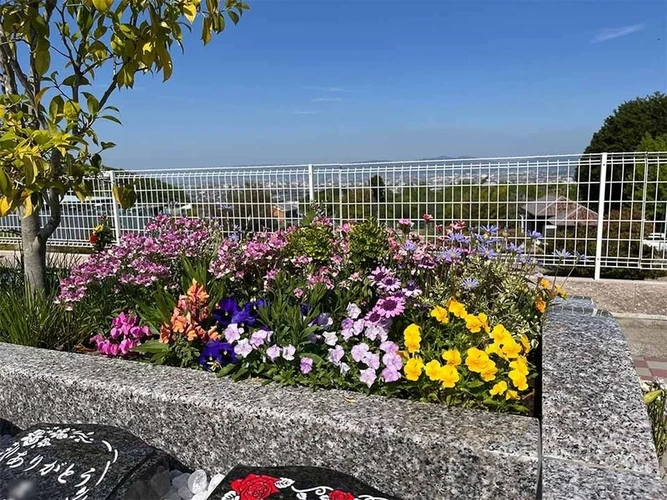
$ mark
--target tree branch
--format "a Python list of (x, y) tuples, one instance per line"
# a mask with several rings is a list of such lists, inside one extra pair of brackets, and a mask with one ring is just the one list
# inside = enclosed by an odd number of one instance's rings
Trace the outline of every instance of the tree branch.
[[(49, 188), (46, 190), (45, 197), (50, 209), (49, 218), (46, 224), (39, 231), (39, 237), (43, 239), (44, 241), (49, 238), (60, 224), (62, 215), (60, 197), (60, 193), (54, 188)], [(62, 156), (59, 150), (54, 149), (50, 159), (51, 166), (55, 176), (60, 175), (61, 167)]]

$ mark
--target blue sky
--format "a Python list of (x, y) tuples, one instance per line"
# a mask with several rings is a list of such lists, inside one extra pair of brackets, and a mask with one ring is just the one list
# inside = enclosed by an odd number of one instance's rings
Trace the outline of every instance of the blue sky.
[(251, 7), (238, 26), (231, 26), (204, 48), (195, 35), (186, 39), (186, 54), (175, 57), (174, 76), (166, 83), (150, 76), (138, 78), (135, 89), (119, 92), (112, 102), (121, 108), (122, 127), (109, 123), (99, 127), (102, 138), (119, 144), (105, 155), (106, 164), (124, 168), (182, 167), (303, 162), (336, 162), (378, 159), (413, 159), (443, 155), (482, 156), (580, 152), (605, 118), (620, 102), (667, 88), (667, 2), (634, 0), (525, 1), (429, 0), (247, 0)]

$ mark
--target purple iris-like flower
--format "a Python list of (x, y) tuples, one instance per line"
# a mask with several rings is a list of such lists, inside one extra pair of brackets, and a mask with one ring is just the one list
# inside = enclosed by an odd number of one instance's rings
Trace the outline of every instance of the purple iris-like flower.
[(395, 317), (399, 315), (404, 311), (405, 307), (405, 300), (402, 298), (394, 296), (389, 296), (378, 301), (374, 309), (384, 318), (390, 318)]
[(204, 348), (203, 348), (198, 360), (203, 369), (208, 371), (215, 365), (223, 366), (229, 364), (235, 363), (237, 359), (234, 349), (231, 344), (217, 340), (213, 341), (209, 341)]
[(242, 312), (245, 316), (244, 321), (235, 321), (238, 323), (244, 323), (250, 326), (257, 324), (259, 314), (259, 310), (267, 305), (267, 301), (263, 299), (260, 299), (255, 301), (249, 302), (245, 305)]
[(366, 368), (368, 369), (363, 370), (360, 375), (360, 380), (361, 382), (366, 384), (369, 388), (373, 385), (377, 378), (377, 376), (375, 370), (371, 368)]
[(222, 327), (226, 327), (232, 323), (240, 323), (237, 321), (233, 321), (233, 318), (239, 314), (241, 310), (237, 302), (232, 298), (223, 298), (218, 304), (212, 315)]
[(479, 251), (480, 255), (489, 260), (491, 260), (497, 256), (497, 252), (496, 252), (492, 249), (488, 247), (483, 247), (479, 249)]
[(467, 278), (463, 280), (462, 285), (461, 285), (464, 290), (469, 291), (474, 290), (479, 284), (480, 283), (476, 280), (471, 278)]
[(497, 225), (491, 225), (487, 226), (483, 225), (480, 228), (483, 232), (494, 235), (497, 234), (499, 229)]
[(540, 232), (533, 230), (528, 233), (528, 236), (530, 239), (537, 240), (541, 239), (544, 236)]
[(300, 361), (300, 369), (301, 373), (306, 374), (310, 373), (312, 371), (313, 363), (313, 358), (303, 357)]

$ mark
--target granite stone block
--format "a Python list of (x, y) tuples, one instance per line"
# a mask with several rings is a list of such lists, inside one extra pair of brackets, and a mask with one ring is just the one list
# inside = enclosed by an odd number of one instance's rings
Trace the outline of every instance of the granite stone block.
[(268, 385), (258, 381), (235, 382), (203, 372), (17, 346), (0, 344), (0, 416), (24, 427), (43, 420), (105, 424), (124, 428), (153, 446), (167, 452), (187, 466), (225, 474), (239, 463), (250, 466), (280, 466), (295, 465), (325, 467), (349, 474), (379, 490), (406, 500), (432, 498), (535, 498), (538, 474), (539, 424), (534, 418), (455, 408), (337, 391), (317, 391)]
[(542, 500), (605, 500), (609, 499), (620, 500), (664, 500), (667, 496), (667, 485), (657, 477), (652, 475), (605, 467), (594, 467), (583, 464), (564, 461), (556, 459), (544, 458), (542, 471), (543, 477)]
[(641, 391), (627, 342), (615, 319), (580, 313), (570, 310), (550, 310), (543, 326), (543, 393), (542, 450), (545, 457), (570, 460), (589, 465), (601, 466), (658, 476), (658, 465), (646, 408), (643, 402)]

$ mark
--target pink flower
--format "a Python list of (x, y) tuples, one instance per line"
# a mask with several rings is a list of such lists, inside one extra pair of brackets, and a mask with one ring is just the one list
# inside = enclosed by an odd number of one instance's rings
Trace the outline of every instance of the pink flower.
[(399, 371), (391, 367), (386, 367), (382, 372), (382, 378), (386, 383), (394, 382), (400, 379), (401, 375)]
[(355, 361), (359, 363), (363, 361), (366, 357), (369, 351), (369, 346), (363, 342), (352, 347), (351, 352), (352, 357)]
[(404, 311), (405, 307), (405, 301), (403, 298), (396, 296), (389, 296), (378, 301), (374, 309), (379, 315), (385, 318), (391, 318), (395, 317), (399, 315)]
[(431, 222), (433, 220), (433, 216), (427, 213), (423, 214), (422, 218), (427, 224)]
[(303, 374), (307, 374), (311, 372), (312, 371), (313, 363), (313, 358), (303, 357), (300, 361), (300, 370)]
[(375, 370), (371, 368), (366, 368), (368, 369), (363, 370), (360, 375), (360, 381), (365, 384), (370, 388), (373, 384), (376, 381), (377, 377)]

